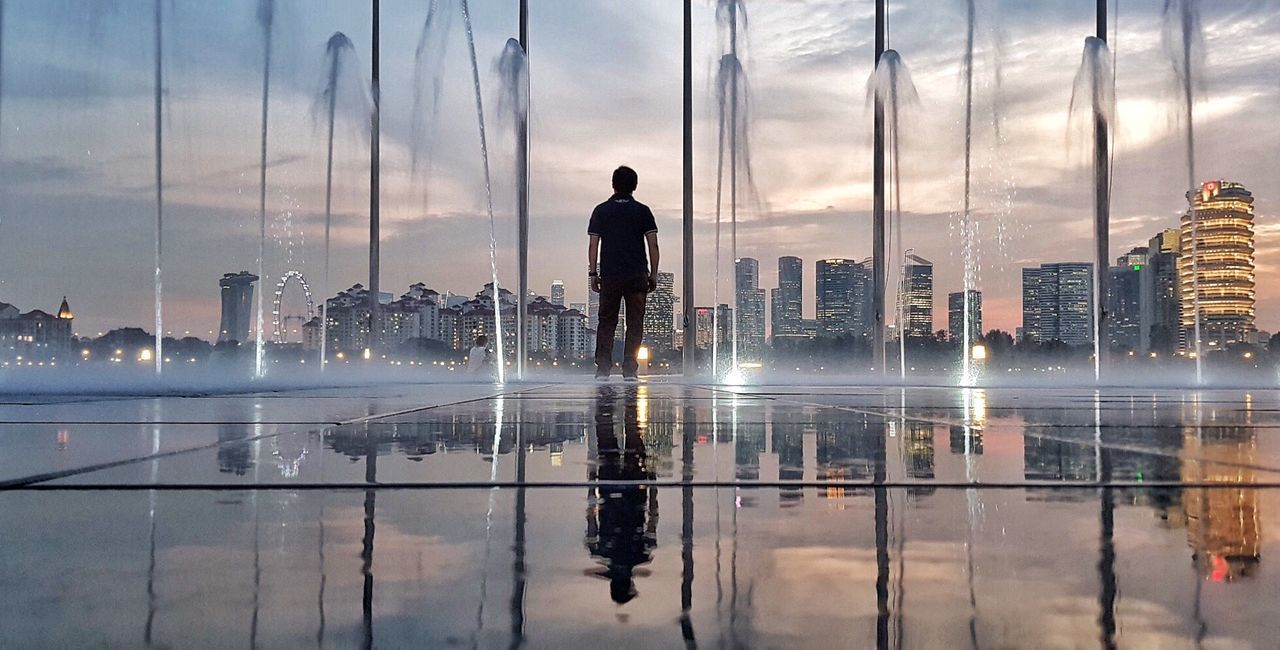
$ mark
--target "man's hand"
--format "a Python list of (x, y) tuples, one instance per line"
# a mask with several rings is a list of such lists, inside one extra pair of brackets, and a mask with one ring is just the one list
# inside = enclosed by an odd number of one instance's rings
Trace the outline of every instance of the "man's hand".
[(600, 293), (602, 285), (601, 280), (599, 276), (592, 276), (590, 279), (590, 290), (596, 293)]
[(647, 286), (646, 293), (651, 293), (655, 291), (657, 287), (657, 280), (656, 275), (649, 275), (647, 281)]

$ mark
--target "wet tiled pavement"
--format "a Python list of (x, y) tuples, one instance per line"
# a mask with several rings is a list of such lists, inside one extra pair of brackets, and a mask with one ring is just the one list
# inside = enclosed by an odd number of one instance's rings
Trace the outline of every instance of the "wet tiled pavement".
[(635, 385), (406, 386), (183, 398), (0, 399), (0, 639), (6, 647), (53, 646), (598, 646), (1089, 647), (1272, 647), (1279, 631), (1280, 577), (1269, 560), (1280, 551), (1280, 391), (778, 387), (713, 388), (657, 382)]

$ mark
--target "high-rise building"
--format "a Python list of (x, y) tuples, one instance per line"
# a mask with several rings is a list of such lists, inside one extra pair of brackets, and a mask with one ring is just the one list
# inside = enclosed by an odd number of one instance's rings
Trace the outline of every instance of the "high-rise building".
[(660, 351), (670, 351), (674, 345), (674, 306), (677, 301), (674, 290), (674, 273), (658, 271), (657, 288), (647, 296), (644, 323), (644, 341), (650, 348)]
[(1059, 341), (1072, 345), (1086, 345), (1093, 341), (1093, 267), (1091, 263), (1066, 262), (1043, 264), (1038, 268), (1022, 268), (1023, 290), (1023, 335), (1037, 342)]
[(698, 349), (710, 350), (713, 345), (713, 335), (718, 330), (718, 337), (719, 345), (723, 348), (730, 339), (730, 333), (732, 310), (729, 305), (721, 303), (716, 309), (709, 307), (696, 307), (695, 312), (695, 343)]
[(1218, 346), (1249, 341), (1255, 330), (1255, 286), (1253, 196), (1242, 184), (1226, 181), (1208, 181), (1196, 192), (1188, 193), (1190, 208), (1181, 221), (1180, 248), (1182, 253), (1178, 261), (1181, 310), (1181, 346), (1183, 350), (1195, 350), (1196, 299), (1198, 295), (1201, 342)]
[(588, 276), (587, 287), (588, 299), (586, 316), (587, 314), (588, 328), (593, 332), (598, 330), (600, 297), (598, 293), (591, 288), (592, 283), (592, 279)]
[(933, 332), (933, 263), (914, 254), (908, 254), (905, 260), (902, 279), (903, 285), (899, 298), (902, 302), (900, 311), (905, 317), (905, 332), (908, 337), (922, 338), (931, 336)]
[(777, 296), (772, 302), (772, 316), (773, 336), (793, 336), (801, 334), (801, 328), (803, 317), (803, 259), (792, 256), (786, 256), (778, 258), (778, 279)]
[(1106, 288), (1106, 331), (1109, 343), (1113, 347), (1137, 351), (1142, 346), (1141, 327), (1142, 271), (1149, 253), (1147, 247), (1136, 247), (1127, 253), (1118, 257), (1115, 265), (1108, 270)]
[(735, 261), (735, 283), (739, 354), (748, 358), (756, 357), (762, 352), (765, 336), (765, 291), (759, 288), (759, 264), (757, 259), (744, 257)]
[(244, 271), (237, 273), (226, 273), (219, 281), (221, 292), (221, 320), (217, 342), (235, 341), (241, 343), (247, 342), (249, 337), (250, 319), (253, 312), (253, 298), (254, 284), (259, 280), (258, 276)]
[(570, 303), (568, 307), (569, 309), (578, 311), (585, 317), (587, 313), (587, 303), (574, 302), (576, 303)]
[(866, 293), (866, 272), (862, 265), (850, 259), (835, 258), (816, 261), (815, 278), (816, 300), (816, 313), (820, 337), (834, 337), (865, 334), (864, 305)]
[(1180, 229), (1166, 229), (1148, 241), (1146, 262), (1140, 272), (1140, 310), (1139, 349), (1144, 352), (1152, 351), (1164, 354), (1171, 353), (1177, 348), (1181, 324), (1180, 317), (1180, 300), (1177, 264), (1180, 252)]
[(551, 282), (550, 295), (550, 303), (557, 306), (565, 307), (565, 286), (563, 281), (558, 279)]
[[(951, 341), (963, 342), (965, 292), (953, 292), (948, 294), (948, 334)], [(969, 299), (969, 340), (971, 344), (982, 337), (982, 291), (968, 289)]]

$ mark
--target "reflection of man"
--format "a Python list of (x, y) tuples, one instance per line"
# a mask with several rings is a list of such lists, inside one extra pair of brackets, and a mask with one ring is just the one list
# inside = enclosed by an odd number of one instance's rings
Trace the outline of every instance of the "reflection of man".
[[(585, 546), (604, 566), (592, 574), (609, 579), (611, 597), (618, 604), (626, 603), (637, 595), (633, 576), (646, 574), (638, 566), (649, 563), (656, 545), (657, 515), (656, 490), (644, 485), (599, 485), (589, 493)], [(601, 388), (597, 398), (595, 418), (598, 456), (589, 473), (589, 479), (606, 482), (650, 480), (655, 476), (648, 468), (642, 430), (637, 413), (637, 390), (629, 388), (624, 395), (607, 386)], [(620, 423), (615, 416), (619, 398), (623, 405)]]

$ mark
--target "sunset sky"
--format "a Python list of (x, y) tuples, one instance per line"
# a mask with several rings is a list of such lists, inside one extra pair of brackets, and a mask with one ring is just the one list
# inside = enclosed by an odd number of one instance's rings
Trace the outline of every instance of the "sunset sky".
[[(5, 0), (0, 67), (0, 301), (51, 311), (68, 295), (80, 335), (151, 322), (154, 208), (152, 0)], [(607, 197), (609, 174), (617, 164), (631, 164), (641, 175), (637, 196), (657, 213), (666, 269), (680, 271), (681, 143), (681, 4), (672, 0), (531, 0), (532, 153), (531, 288), (546, 294), (552, 279), (565, 279), (569, 302), (585, 301), (585, 226), (592, 207)], [(796, 254), (805, 260), (805, 317), (813, 317), (813, 262), (824, 257), (863, 258), (870, 255), (871, 124), (865, 89), (873, 62), (870, 0), (750, 0), (745, 60), (752, 102), (751, 149), (759, 202), (740, 209), (737, 255), (760, 258), (762, 286), (776, 287), (776, 257)], [(1090, 182), (1082, 135), (1069, 130), (1068, 107), (1085, 37), (1093, 30), (1093, 2), (1078, 0), (978, 1), (974, 179), (986, 328), (1020, 326), (1020, 267), (1054, 261), (1092, 261)], [(165, 0), (165, 318), (168, 331), (206, 336), (218, 323), (218, 278), (225, 272), (256, 269), (262, 45), (256, 0)], [(439, 112), (430, 139), (414, 142), (415, 51), (427, 12), (428, 0), (382, 1), (382, 122), (383, 288), (398, 293), (419, 280), (440, 291), (474, 294), (489, 277), (489, 232), (472, 83), (461, 16), (455, 14), (444, 52)], [(1275, 220), (1280, 174), (1280, 5), (1264, 0), (1205, 1), (1205, 62), (1196, 88), (1197, 178), (1242, 181), (1257, 198), (1258, 328), (1280, 330), (1280, 229)], [(336, 29), (352, 38), (358, 60), (348, 90), (368, 83), (370, 7), (355, 0), (278, 0), (271, 85), (266, 273), (272, 284), (288, 269), (302, 270), (318, 295), (323, 288), (324, 133), (313, 110), (323, 79), (324, 44)], [(936, 262), (934, 328), (946, 327), (946, 293), (961, 287), (958, 212), (962, 203), (964, 1), (893, 2), (889, 40), (911, 70), (919, 95), (902, 132), (902, 246)], [(1187, 176), (1173, 75), (1161, 38), (1161, 1), (1113, 4), (1118, 100), (1111, 258), (1178, 223)], [(471, 0), (493, 171), (501, 282), (515, 282), (511, 120), (499, 112), (496, 58), (516, 29), (516, 1)], [(368, 146), (358, 99), (341, 104), (330, 293), (367, 279)], [(696, 237), (699, 306), (711, 304), (714, 281), (715, 102), (710, 73), (720, 48), (711, 1), (695, 1)], [(733, 302), (728, 223), (723, 232), (721, 302)], [(414, 146), (430, 155), (416, 176), (410, 172)]]

